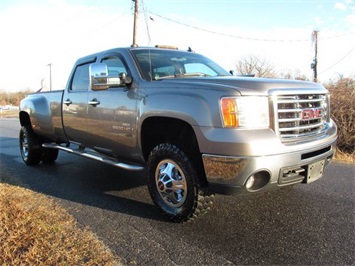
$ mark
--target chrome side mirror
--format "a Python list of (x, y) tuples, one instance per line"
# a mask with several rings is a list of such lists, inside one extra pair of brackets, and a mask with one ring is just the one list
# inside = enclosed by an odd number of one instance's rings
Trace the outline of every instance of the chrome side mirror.
[(115, 77), (109, 76), (108, 71), (107, 65), (103, 63), (92, 63), (89, 68), (90, 82), (90, 86), (92, 90), (105, 90), (113, 86), (120, 86), (121, 84), (121, 80), (119, 76)]

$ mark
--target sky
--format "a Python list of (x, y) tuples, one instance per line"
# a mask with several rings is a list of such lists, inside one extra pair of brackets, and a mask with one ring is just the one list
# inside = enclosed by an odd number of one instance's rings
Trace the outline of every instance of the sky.
[[(139, 10), (137, 34), (138, 46), (154, 46), (158, 44), (174, 45), (185, 51), (189, 46), (195, 51), (209, 57), (227, 70), (235, 69), (236, 62), (251, 55), (267, 60), (276, 71), (295, 75), (302, 74), (311, 79), (313, 75), (311, 67), (315, 52), (315, 43), (311, 33), (318, 30), (318, 77), (321, 83), (341, 77), (353, 77), (355, 73), (355, 0), (139, 0)], [(1, 0), (0, 5), (0, 30), (1, 34), (0, 45), (0, 89), (5, 91), (38, 90), (41, 86), (41, 82), (48, 87), (50, 68), (52, 72), (52, 89), (63, 89), (75, 61), (80, 57), (100, 51), (116, 47), (126, 47), (132, 45), (133, 35), (133, 0)]]

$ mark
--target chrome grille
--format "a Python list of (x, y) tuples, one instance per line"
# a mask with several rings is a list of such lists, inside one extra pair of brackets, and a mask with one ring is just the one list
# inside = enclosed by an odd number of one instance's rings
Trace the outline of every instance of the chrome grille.
[(289, 142), (312, 138), (321, 134), (323, 134), (326, 129), (326, 124), (329, 111), (327, 94), (298, 94), (296, 95), (276, 95), (276, 102), (274, 103), (275, 109), (275, 116), (276, 124), (275, 122), (276, 131), (283, 142)]

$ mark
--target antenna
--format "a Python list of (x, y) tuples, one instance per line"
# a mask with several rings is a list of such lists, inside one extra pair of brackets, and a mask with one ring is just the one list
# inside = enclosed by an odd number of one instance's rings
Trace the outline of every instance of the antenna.
[(52, 91), (52, 63), (50, 63), (46, 65), (49, 66), (49, 73), (50, 87), (50, 91)]
[(134, 19), (133, 36), (133, 42), (132, 47), (136, 47), (138, 46), (136, 41), (137, 29), (138, 13), (138, 1), (140, 0), (133, 0), (131, 1), (135, 2), (134, 15)]

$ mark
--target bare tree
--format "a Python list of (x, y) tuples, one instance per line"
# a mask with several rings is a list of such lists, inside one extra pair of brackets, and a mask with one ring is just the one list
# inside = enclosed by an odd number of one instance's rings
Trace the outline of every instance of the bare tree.
[(236, 64), (236, 69), (238, 74), (243, 75), (254, 75), (257, 77), (269, 77), (269, 78), (277, 76), (273, 65), (265, 58), (259, 58), (258, 56), (254, 55), (249, 55), (245, 57), (240, 59)]
[(278, 77), (284, 79), (300, 80), (309, 81), (309, 78), (298, 69), (293, 70), (293, 71), (289, 69), (284, 69), (280, 71), (279, 70)]
[(28, 90), (17, 92), (9, 92), (2, 90), (0, 90), (0, 105), (8, 105), (19, 106), (20, 102), (27, 94), (32, 93), (34, 92), (29, 89), (26, 89)]

